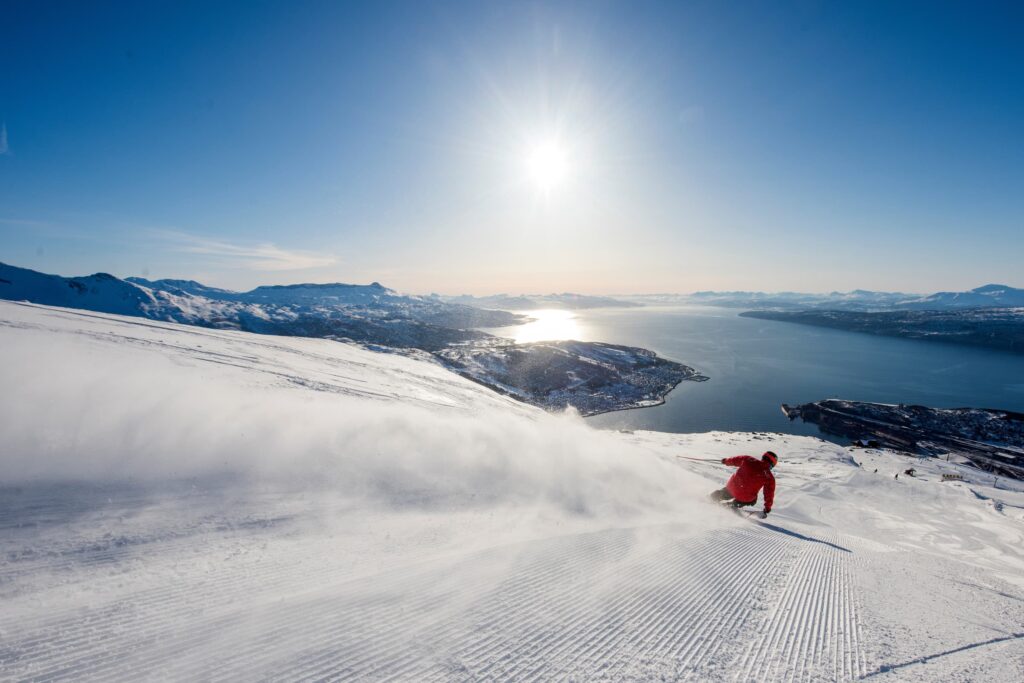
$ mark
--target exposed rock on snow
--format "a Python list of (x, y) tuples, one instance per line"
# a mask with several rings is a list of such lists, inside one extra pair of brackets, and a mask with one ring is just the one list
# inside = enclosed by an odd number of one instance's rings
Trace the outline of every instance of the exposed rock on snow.
[(819, 425), (821, 430), (830, 434), (852, 438), (870, 437), (882, 446), (907, 452), (934, 455), (954, 454), (967, 459), (983, 470), (1024, 480), (1024, 414), (998, 410), (973, 408), (937, 409), (914, 405), (894, 405), (829, 399), (824, 401), (794, 406), (782, 405), (783, 410), (790, 419), (798, 418)]

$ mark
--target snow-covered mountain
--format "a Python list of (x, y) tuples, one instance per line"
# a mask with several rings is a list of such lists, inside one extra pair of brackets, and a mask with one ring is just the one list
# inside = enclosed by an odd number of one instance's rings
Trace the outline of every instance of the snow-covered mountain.
[(638, 302), (650, 304), (672, 304), (703, 305), (740, 308), (803, 309), (824, 307), (840, 309), (868, 310), (889, 308), (915, 296), (910, 294), (854, 290), (849, 292), (815, 293), (783, 292), (721, 291), (700, 291), (689, 294), (669, 294), (637, 295), (629, 298)]
[(922, 297), (901, 302), (899, 307), (926, 310), (961, 308), (1000, 307), (1010, 308), (1015, 307), (1024, 307), (1024, 290), (997, 284), (988, 284), (966, 292), (939, 292), (926, 297)]
[(279, 324), (273, 332), (288, 333), (287, 325), (296, 321), (308, 326), (313, 318), (412, 322), (462, 329), (474, 327), (511, 325), (522, 318), (503, 311), (493, 311), (442, 302), (432, 297), (402, 295), (375, 282), (369, 285), (334, 284), (306, 284), (258, 287), (248, 292), (236, 292), (207, 286), (191, 280), (148, 280), (141, 278), (120, 279), (105, 273), (69, 278), (41, 273), (0, 263), (0, 299), (24, 301), (198, 324), (206, 323), (260, 331), (271, 322)]
[(164, 291), (174, 294), (188, 294), (213, 299), (234, 301), (241, 300), (241, 294), (232, 291), (208, 286), (193, 280), (169, 279), (164, 279), (153, 281), (138, 277), (127, 277), (125, 281), (156, 291)]
[(381, 285), (311, 284), (260, 287), (245, 293), (210, 287), (191, 280), (147, 280), (140, 278), (121, 279), (102, 273), (86, 277), (69, 278), (49, 275), (0, 263), (0, 298), (138, 316), (162, 320), (267, 333), (343, 337), (371, 343), (417, 348), (438, 348), (450, 342), (476, 338), (481, 335), (463, 331), (475, 327), (511, 325), (523, 318), (503, 311), (484, 310), (462, 305), (444, 303), (430, 297), (402, 295)]
[(162, 299), (151, 290), (137, 286), (105, 273), (99, 273), (89, 276), (67, 278), (15, 267), (0, 263), (0, 298), (10, 300), (22, 300), (36, 303), (127, 315), (144, 315), (148, 317), (161, 317), (174, 311), (175, 306)]
[(847, 292), (813, 293), (786, 292), (714, 291), (701, 291), (690, 294), (662, 294), (630, 297), (630, 299), (644, 303), (683, 304), (765, 309), (823, 309), (861, 311), (910, 310), (943, 310), (965, 308), (1024, 307), (1024, 289), (1017, 289), (1003, 285), (990, 284), (965, 292), (941, 292), (926, 296), (895, 292), (878, 292), (859, 289)]
[[(851, 450), (814, 439), (776, 434), (676, 434), (599, 432), (572, 414), (553, 415), (504, 397), (430, 362), (319, 339), (259, 335), (30, 304), (0, 302), (0, 678), (12, 680), (445, 680), (824, 681), (881, 680), (1016, 681), (1024, 669), (1024, 490), (953, 461), (911, 459), (889, 451)], [(719, 458), (769, 449), (780, 455), (774, 510), (766, 521), (750, 521), (704, 501), (731, 474)]]
[(366, 285), (335, 283), (320, 284), (308, 283), (288, 285), (261, 286), (247, 292), (237, 292), (207, 286), (192, 280), (161, 279), (153, 281), (130, 276), (127, 281), (158, 291), (165, 291), (173, 293), (187, 293), (213, 299), (285, 306), (361, 306), (376, 305), (409, 306), (432, 303), (421, 297), (404, 296), (376, 282)]

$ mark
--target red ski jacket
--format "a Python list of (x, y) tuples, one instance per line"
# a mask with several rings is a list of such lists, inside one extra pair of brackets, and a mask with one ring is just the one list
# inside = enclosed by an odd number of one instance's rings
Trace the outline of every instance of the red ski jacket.
[(773, 506), (775, 487), (775, 480), (769, 465), (761, 460), (750, 456), (742, 455), (722, 460), (724, 464), (739, 468), (726, 483), (727, 489), (738, 502), (755, 502), (759, 492), (764, 487), (764, 511), (769, 512)]

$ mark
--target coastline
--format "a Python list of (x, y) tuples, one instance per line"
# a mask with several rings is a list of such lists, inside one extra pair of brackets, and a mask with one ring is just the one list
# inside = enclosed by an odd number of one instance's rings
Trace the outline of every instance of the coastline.
[(710, 378), (691, 366), (663, 358), (648, 349), (597, 342), (559, 341), (519, 344), (506, 339), (493, 339), (483, 342), (453, 345), (434, 354), (447, 369), (499, 393), (548, 411), (559, 411), (571, 406), (584, 417), (625, 410), (653, 407), (664, 404), (667, 396), (683, 381), (705, 382)]

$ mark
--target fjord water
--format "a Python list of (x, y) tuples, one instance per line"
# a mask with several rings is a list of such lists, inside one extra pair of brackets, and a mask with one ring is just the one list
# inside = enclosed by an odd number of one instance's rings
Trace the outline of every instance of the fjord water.
[(834, 397), (873, 402), (922, 404), (934, 407), (982, 407), (1024, 411), (1024, 356), (964, 346), (876, 336), (781, 322), (740, 317), (737, 310), (707, 307), (647, 307), (624, 309), (599, 309), (569, 312), (525, 312), (539, 319), (537, 323), (488, 331), (522, 341), (568, 338), (645, 347), (666, 358), (690, 365), (711, 378), (706, 383), (683, 382), (668, 395), (665, 405), (603, 414), (587, 419), (595, 426), (606, 428), (645, 429), (674, 432), (737, 431), (771, 431), (822, 436), (816, 426), (790, 421), (781, 413), (780, 403), (802, 403)]

